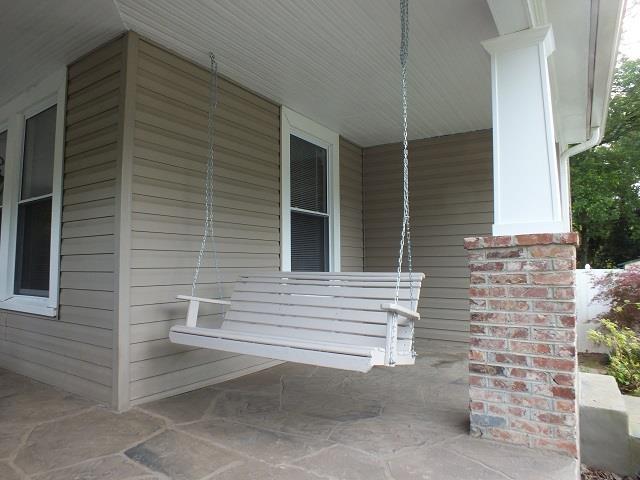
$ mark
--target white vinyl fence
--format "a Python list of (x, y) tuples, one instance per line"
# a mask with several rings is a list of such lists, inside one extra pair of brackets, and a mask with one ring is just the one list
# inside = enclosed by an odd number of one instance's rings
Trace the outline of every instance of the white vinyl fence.
[(599, 292), (599, 288), (594, 285), (594, 281), (611, 272), (621, 272), (624, 270), (616, 269), (578, 269), (576, 272), (576, 303), (577, 325), (577, 348), (579, 352), (606, 352), (605, 348), (595, 346), (588, 338), (588, 332), (598, 326), (598, 322), (597, 317), (611, 308), (607, 303), (593, 300)]

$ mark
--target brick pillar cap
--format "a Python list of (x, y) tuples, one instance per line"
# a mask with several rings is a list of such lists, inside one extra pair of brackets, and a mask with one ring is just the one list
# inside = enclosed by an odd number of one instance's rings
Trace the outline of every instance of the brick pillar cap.
[(468, 237), (464, 239), (464, 246), (467, 250), (471, 250), (487, 248), (497, 248), (521, 246), (542, 245), (560, 244), (565, 245), (579, 245), (579, 236), (577, 232), (570, 232), (568, 233), (546, 233), (499, 236), (490, 236)]

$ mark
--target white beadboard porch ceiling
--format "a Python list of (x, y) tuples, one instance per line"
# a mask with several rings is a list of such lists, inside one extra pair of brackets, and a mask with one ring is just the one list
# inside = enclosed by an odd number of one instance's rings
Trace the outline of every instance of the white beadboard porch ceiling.
[[(208, 51), (215, 51), (223, 75), (276, 102), (289, 107), (363, 146), (392, 142), (401, 140), (399, 69), (399, 45), (400, 37), (399, 2), (387, 0), (114, 0), (126, 27), (203, 65), (208, 65)], [(497, 35), (495, 25), (485, 0), (418, 0), (410, 4), (409, 136), (413, 139), (491, 128), (490, 60), (479, 42)]]
[(111, 39), (125, 29), (116, 7), (112, 1), (98, 0), (0, 0), (0, 107), (22, 91), (75, 60), (92, 49)]

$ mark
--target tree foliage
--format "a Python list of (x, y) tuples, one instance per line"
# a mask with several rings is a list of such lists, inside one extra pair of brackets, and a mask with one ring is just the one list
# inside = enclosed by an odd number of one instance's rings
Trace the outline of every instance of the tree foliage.
[(597, 268), (608, 268), (627, 260), (640, 257), (640, 60), (623, 59), (616, 72), (612, 88), (612, 97), (609, 108), (606, 131), (601, 145), (572, 158), (571, 169), (572, 204), (574, 229), (580, 233), (583, 242), (578, 253), (579, 265), (588, 263)]

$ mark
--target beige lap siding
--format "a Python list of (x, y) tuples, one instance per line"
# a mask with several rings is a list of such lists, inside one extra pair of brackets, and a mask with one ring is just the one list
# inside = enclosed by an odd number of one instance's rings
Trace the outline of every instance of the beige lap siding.
[(340, 138), (340, 203), (341, 237), (341, 271), (347, 272), (352, 271), (362, 271), (364, 263), (363, 220), (363, 186), (362, 182), (363, 158), (361, 148), (343, 138)]
[[(414, 269), (426, 273), (420, 305), (422, 320), (417, 324), (416, 336), (420, 338), (469, 341), (469, 319), (468, 270), (466, 252), (463, 246), (463, 237), (490, 234), (492, 221), (492, 139), (490, 131), (479, 131), (410, 142), (409, 150), (410, 154), (411, 229), (414, 248)], [(396, 268), (399, 237), (402, 215), (402, 164), (400, 143), (364, 149), (365, 271), (388, 271)]]
[(119, 111), (121, 98), (123, 54), (123, 39), (119, 38), (85, 56), (69, 67), (64, 168), (59, 316), (55, 318), (0, 311), (0, 366), (96, 400), (111, 403), (112, 385), (114, 298), (114, 223)]
[[(141, 40), (138, 48), (135, 95), (135, 125), (133, 148), (131, 214), (130, 328), (130, 397), (134, 404), (192, 389), (268, 365), (269, 360), (172, 344), (168, 339), (169, 327), (185, 322), (186, 304), (175, 301), (176, 294), (190, 294), (192, 277), (203, 229), (203, 186), (207, 154), (207, 115), (210, 77), (208, 71), (167, 51)], [(224, 79), (220, 79), (218, 107), (216, 113), (215, 207), (217, 243), (224, 295), (228, 297), (238, 274), (258, 270), (278, 270), (280, 245), (280, 197), (279, 107)], [(219, 294), (212, 257), (208, 255), (201, 268), (199, 295), (216, 298)], [(217, 325), (221, 320), (218, 307), (208, 305), (202, 308), (202, 322)]]

